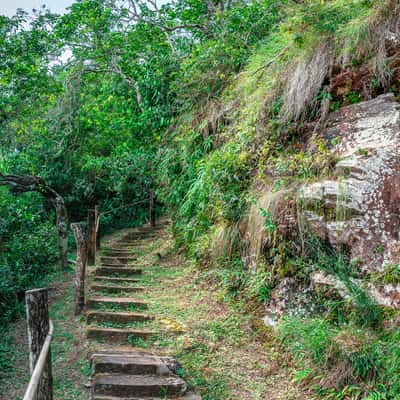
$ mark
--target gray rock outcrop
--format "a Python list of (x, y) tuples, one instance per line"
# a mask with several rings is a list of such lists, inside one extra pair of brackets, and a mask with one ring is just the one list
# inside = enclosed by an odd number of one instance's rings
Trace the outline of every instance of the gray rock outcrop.
[(333, 245), (346, 244), (353, 259), (357, 259), (359, 264), (364, 271), (384, 270), (385, 265), (400, 264), (400, 106), (393, 94), (385, 94), (373, 100), (342, 108), (329, 116), (328, 127), (323, 134), (332, 145), (332, 150), (338, 158), (333, 176), (326, 180), (305, 185), (301, 188), (299, 195), (304, 218), (312, 230), (320, 237), (327, 240)]

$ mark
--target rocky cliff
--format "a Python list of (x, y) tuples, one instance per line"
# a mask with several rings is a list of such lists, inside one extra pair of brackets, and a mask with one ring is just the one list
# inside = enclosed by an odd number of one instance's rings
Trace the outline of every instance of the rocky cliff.
[[(318, 180), (298, 185), (280, 195), (268, 193), (260, 199), (255, 208), (262, 207), (273, 209), (275, 218), (284, 221), (283, 230), (297, 231), (303, 235), (304, 228), (336, 249), (345, 248), (350, 262), (357, 267), (360, 276), (352, 281), (367, 291), (377, 304), (394, 308), (400, 308), (400, 286), (392, 279), (371, 279), (371, 276), (377, 277), (385, 275), (385, 271), (392, 269), (400, 262), (400, 105), (393, 94), (384, 94), (372, 100), (344, 107), (329, 115), (325, 128), (311, 137), (307, 145), (310, 152), (317, 135), (325, 140), (335, 161), (332, 173)], [(309, 283), (300, 282), (292, 277), (284, 277), (274, 290), (267, 306), (266, 322), (273, 325), (275, 318), (291, 308), (298, 313), (303, 309), (312, 309), (312, 299), (307, 295), (313, 292), (317, 286), (333, 286), (344, 297), (348, 296), (347, 287), (336, 277), (317, 269), (311, 273)], [(262, 231), (258, 238), (250, 240), (258, 250), (267, 245), (272, 236)], [(252, 256), (258, 256), (260, 252), (252, 248)], [(297, 202), (295, 214), (293, 206), (293, 197)], [(250, 220), (248, 225), (254, 227), (254, 221)]]

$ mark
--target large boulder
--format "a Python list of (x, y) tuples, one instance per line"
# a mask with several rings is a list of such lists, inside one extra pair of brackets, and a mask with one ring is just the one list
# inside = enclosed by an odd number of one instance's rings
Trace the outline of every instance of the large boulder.
[(335, 246), (342, 244), (347, 246), (352, 258), (356, 259), (364, 272), (381, 271), (386, 266), (400, 263), (400, 106), (393, 94), (386, 94), (369, 101), (345, 107), (330, 115), (327, 129), (322, 133), (332, 146), (332, 150), (338, 158), (334, 173), (329, 179), (305, 185), (301, 187), (299, 196), (304, 218), (313, 232)]

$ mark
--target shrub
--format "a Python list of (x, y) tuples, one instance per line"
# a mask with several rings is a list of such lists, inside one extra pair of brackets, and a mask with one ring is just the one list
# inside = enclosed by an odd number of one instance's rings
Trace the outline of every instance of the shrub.
[[(34, 194), (15, 198), (8, 193), (4, 188), (0, 193), (0, 235), (1, 239), (0, 256), (0, 327), (14, 319), (21, 311), (25, 291), (39, 285), (46, 276), (51, 271), (58, 258), (57, 235), (54, 224), (48, 221), (49, 217), (42, 204), (42, 199)], [(53, 219), (50, 212), (50, 219)]]

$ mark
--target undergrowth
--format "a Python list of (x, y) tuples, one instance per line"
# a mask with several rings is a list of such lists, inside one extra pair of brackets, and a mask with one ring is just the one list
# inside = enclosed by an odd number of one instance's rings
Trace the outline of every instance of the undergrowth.
[[(389, 47), (385, 43), (384, 29), (389, 29), (399, 10), (393, 1), (345, 0), (313, 1), (287, 3), (284, 12), (275, 14), (279, 22), (271, 26), (257, 42), (235, 78), (226, 82), (216, 98), (206, 97), (207, 105), (191, 109), (177, 118), (167, 147), (159, 152), (160, 165), (158, 179), (161, 184), (159, 192), (174, 217), (174, 232), (177, 238), (177, 245), (186, 249), (189, 255), (199, 260), (207, 256), (214, 228), (221, 224), (233, 226), (245, 216), (251, 204), (253, 188), (260, 180), (268, 183), (273, 180), (277, 191), (298, 182), (329, 175), (336, 160), (330, 153), (328, 146), (318, 135), (329, 111), (370, 98), (397, 86), (390, 79), (387, 68), (392, 59)], [(350, 70), (356, 79), (342, 87), (334, 79)], [(367, 91), (360, 90), (358, 80), (365, 75)], [(304, 146), (313, 133), (311, 149)], [(368, 74), (360, 75), (361, 66), (368, 70)], [(388, 28), (375, 29), (380, 25)], [(201, 90), (192, 86), (192, 90)]]

